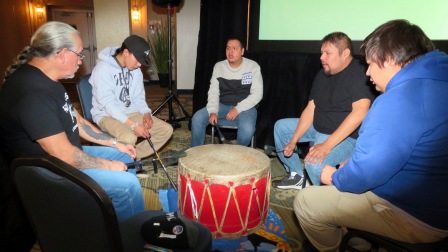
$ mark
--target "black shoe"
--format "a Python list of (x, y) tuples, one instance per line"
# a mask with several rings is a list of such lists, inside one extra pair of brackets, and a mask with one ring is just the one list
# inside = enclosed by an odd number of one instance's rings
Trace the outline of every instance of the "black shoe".
[(281, 180), (272, 182), (273, 187), (281, 189), (302, 189), (303, 177), (297, 174), (296, 175), (292, 177), (290, 176), (286, 176)]
[(302, 244), (303, 251), (308, 252), (319, 252), (319, 250), (313, 246), (311, 242), (309, 240), (305, 240)]

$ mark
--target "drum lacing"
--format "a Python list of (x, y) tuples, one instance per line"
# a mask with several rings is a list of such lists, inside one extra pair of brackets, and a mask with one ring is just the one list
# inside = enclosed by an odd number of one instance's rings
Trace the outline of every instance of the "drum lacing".
[(198, 207), (193, 190), (191, 186), (191, 183), (188, 183), (187, 185), (190, 193), (190, 197), (192, 209), (193, 215), (196, 220), (198, 220)]

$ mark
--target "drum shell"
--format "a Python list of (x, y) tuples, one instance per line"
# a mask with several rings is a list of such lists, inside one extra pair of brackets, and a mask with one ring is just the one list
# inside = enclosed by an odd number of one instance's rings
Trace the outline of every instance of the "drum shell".
[(250, 148), (237, 145), (221, 145), (216, 144), (195, 147), (187, 150), (187, 156), (179, 159), (178, 183), (179, 195), (179, 210), (187, 217), (200, 223), (209, 228), (214, 238), (236, 239), (249, 234), (256, 232), (266, 220), (269, 207), (269, 199), (271, 175), (270, 170), (270, 160), (263, 152)]

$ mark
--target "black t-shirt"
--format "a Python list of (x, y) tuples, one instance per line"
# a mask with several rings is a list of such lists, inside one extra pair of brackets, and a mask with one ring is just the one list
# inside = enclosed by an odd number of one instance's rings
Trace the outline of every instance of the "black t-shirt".
[[(339, 126), (352, 110), (352, 103), (364, 98), (367, 98), (373, 101), (375, 97), (372, 87), (365, 73), (367, 68), (358, 60), (353, 59), (347, 67), (339, 73), (334, 75), (325, 75), (322, 69), (315, 77), (309, 100), (314, 100), (315, 107), (313, 125), (318, 132), (326, 134), (332, 134)], [(356, 139), (358, 136), (358, 128), (349, 136)]]
[(61, 83), (55, 82), (49, 78), (39, 69), (25, 63), (11, 75), (7, 79), (0, 91), (0, 138), (2, 151), (11, 159), (23, 156), (45, 154), (45, 152), (36, 141), (36, 140), (54, 135), (62, 132), (66, 133), (69, 140), (74, 146), (81, 147), (77, 122), (74, 110), (65, 89)]

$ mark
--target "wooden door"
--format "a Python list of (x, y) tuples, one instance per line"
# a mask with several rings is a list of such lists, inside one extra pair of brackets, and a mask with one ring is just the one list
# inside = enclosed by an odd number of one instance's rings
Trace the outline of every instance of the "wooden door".
[(62, 9), (52, 9), (52, 20), (64, 22), (71, 25), (75, 28), (80, 32), (83, 44), (83, 49), (82, 53), (86, 56), (82, 64), (76, 74), (74, 79), (78, 80), (80, 76), (83, 76), (91, 72), (95, 64), (97, 56), (96, 38), (94, 20), (94, 14), (93, 10)]

